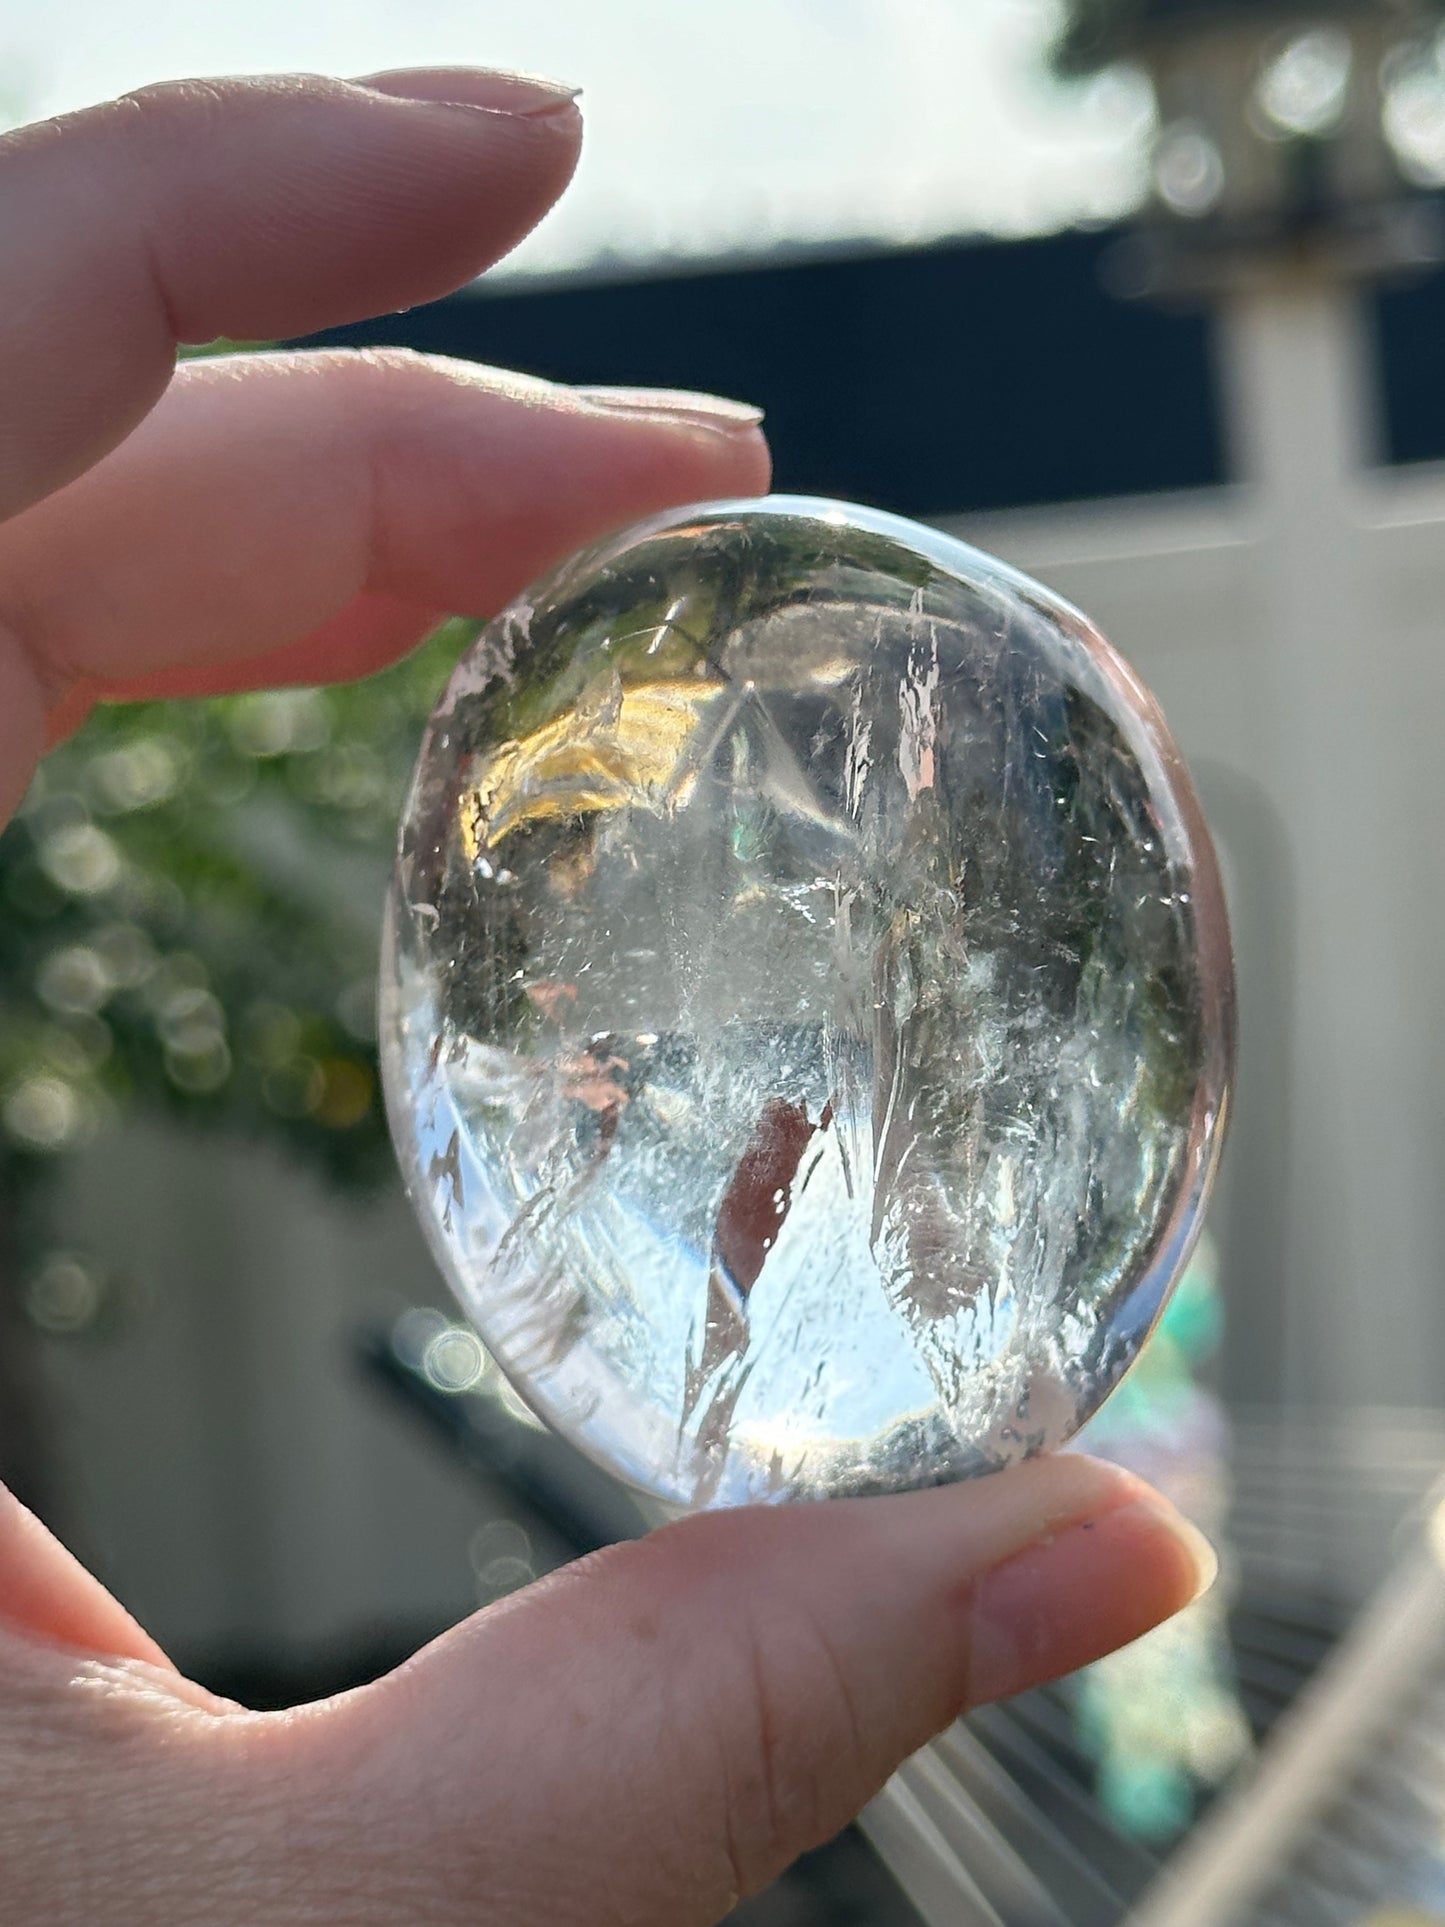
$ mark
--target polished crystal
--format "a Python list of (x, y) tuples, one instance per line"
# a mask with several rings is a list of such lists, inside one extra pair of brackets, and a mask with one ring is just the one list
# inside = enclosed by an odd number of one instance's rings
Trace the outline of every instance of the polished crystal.
[(1148, 1334), (1196, 1233), (1221, 1135), (1232, 1052), (1232, 977), (1218, 872), (1189, 782), (1151, 697), (1088, 622), (1042, 589), (946, 535), (865, 509), (775, 497), (663, 514), (572, 560), (492, 623), (459, 667), (426, 736), (403, 829), (383, 976), (383, 1051), (394, 1132), (411, 1192), (441, 1263), (486, 1343), (531, 1406), (598, 1461), (664, 1499), (695, 1505), (912, 1487), (990, 1469), (1063, 1443), (1112, 1389)]

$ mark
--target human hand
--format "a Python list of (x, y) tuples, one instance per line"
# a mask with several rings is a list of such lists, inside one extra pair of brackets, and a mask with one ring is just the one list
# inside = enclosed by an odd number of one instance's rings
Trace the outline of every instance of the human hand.
[[(968, 1706), (1023, 1689), (1121, 1645), (1185, 1604), (1205, 1579), (1209, 1556), (1164, 1503), (1122, 1472), (1066, 1456), (971, 1485), (899, 1497), (698, 1517), (580, 1563), (456, 1628), (378, 1684), (290, 1714), (249, 1714), (183, 1679), (125, 1612), (17, 1503), (0, 1492), (0, 1886), (6, 1918), (69, 1927), (673, 1926), (709, 1922), (855, 1813), (903, 1758)], [(8, 270), (0, 358), (0, 817), (20, 799), (44, 745), (74, 727), (95, 700), (317, 681), (363, 673), (409, 647), (443, 611), (490, 612), (562, 552), (667, 503), (764, 488), (767, 453), (752, 417), (696, 397), (605, 397), (407, 354), (285, 354), (173, 366), (176, 339), (288, 336), (441, 295), (506, 251), (560, 193), (575, 161), (580, 121), (567, 95), (504, 76), (454, 70), (389, 75), (362, 85), (299, 79), (165, 87), (0, 140), (0, 251)]]

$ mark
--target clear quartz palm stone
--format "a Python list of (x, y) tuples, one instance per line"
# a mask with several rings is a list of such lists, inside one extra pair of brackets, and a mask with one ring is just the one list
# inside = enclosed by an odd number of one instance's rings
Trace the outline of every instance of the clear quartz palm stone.
[(701, 1505), (916, 1487), (989, 1470), (1063, 1443), (1111, 1391), (1147, 1336), (1198, 1230), (1226, 1113), (1234, 1036), (1231, 954), (1216, 862), (1186, 773), (1151, 696), (1085, 619), (1041, 588), (944, 534), (877, 512), (798, 497), (691, 507), (641, 523), (569, 562), (493, 622), (456, 671), (423, 746), (403, 827), (383, 974), (383, 1051), (392, 1125), (412, 1195), (443, 1269), (502, 1367), (538, 1414), (614, 1473), (672, 1502)]

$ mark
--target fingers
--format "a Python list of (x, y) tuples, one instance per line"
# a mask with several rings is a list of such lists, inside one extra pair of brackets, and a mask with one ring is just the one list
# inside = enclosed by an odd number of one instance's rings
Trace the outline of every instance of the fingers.
[(39, 1520), (0, 1485), (0, 1626), (55, 1646), (169, 1666), (162, 1652), (119, 1604), (44, 1527)]
[(314, 77), (189, 82), (149, 88), (102, 107), (19, 130), (0, 139), (0, 257), (5, 260), (6, 298), (0, 318), (0, 516), (9, 514), (76, 475), (124, 436), (164, 392), (177, 341), (288, 336), (437, 297), (463, 283), (512, 247), (563, 190), (575, 163), (581, 124), (568, 91), (507, 76), (457, 69), (376, 76), (368, 87)]
[(1065, 1456), (969, 1486), (899, 1498), (699, 1517), (588, 1562), (443, 1638), (393, 1678), (337, 1704), (290, 1740), (291, 1800), (315, 1787), (320, 1826), (294, 1874), (322, 1919), (339, 1898), (325, 1886), (334, 1865), (363, 1882), (382, 1921), (459, 1919), (486, 1892), (489, 1921), (673, 1927), (709, 1922), (850, 1819), (901, 1761), (968, 1706), (1022, 1690), (1124, 1644), (1187, 1603), (1207, 1580), (1208, 1549), (1142, 1485), (1091, 1461)]
[(162, 1665), (137, 1657), (78, 1651), (19, 1635), (0, 1623), (0, 1885), (6, 1921), (45, 1923), (47, 1927), (184, 1927), (276, 1927), (304, 1918), (288, 1912), (261, 1867), (249, 1869), (246, 1912), (230, 1912), (214, 1892), (237, 1884), (237, 1857), (246, 1851), (247, 1830), (230, 1825), (225, 1730), (233, 1710)]
[(455, 1630), (379, 1685), (287, 1715), (245, 1715), (145, 1660), (120, 1631), (114, 1655), (86, 1656), (0, 1628), (0, 1881), (16, 1916), (64, 1927), (216, 1927), (242, 1919), (312, 1927), (364, 1918), (373, 1927), (447, 1927), (484, 1918), (493, 1927), (702, 1927), (856, 1813), (904, 1758), (967, 1706), (1030, 1686), (1123, 1644), (1186, 1603), (1206, 1579), (1211, 1555), (1155, 1495), (1121, 1472), (1065, 1456), (968, 1486), (895, 1498), (699, 1517), (576, 1566)]
[(752, 414), (710, 412), (706, 397), (607, 400), (459, 363), (404, 354), (325, 353), (227, 358), (185, 366), (154, 413), (96, 468), (0, 528), (0, 698), (10, 677), (15, 699), (0, 708), (0, 757), (16, 799), (42, 746), (44, 727), (73, 726), (96, 696), (211, 693), (225, 688), (340, 678), (370, 671), (410, 646), (442, 612), (491, 613), (558, 557), (609, 528), (676, 501), (755, 492), (767, 485), (768, 455)]
[[(0, 611), (54, 684), (80, 679), (102, 694), (208, 692), (232, 686), (234, 665), (245, 661), (247, 679), (317, 680), (372, 667), (400, 606), (418, 624), (438, 610), (488, 614), (547, 565), (588, 537), (662, 505), (711, 493), (751, 493), (767, 483), (767, 455), (753, 415), (706, 414), (707, 398), (694, 398), (681, 415), (601, 404), (580, 392), (455, 362), (398, 352), (332, 352), (231, 358), (184, 367), (156, 413), (100, 466), (0, 530)], [(304, 641), (364, 592), (391, 605), (384, 621), (375, 607), (314, 645)]]

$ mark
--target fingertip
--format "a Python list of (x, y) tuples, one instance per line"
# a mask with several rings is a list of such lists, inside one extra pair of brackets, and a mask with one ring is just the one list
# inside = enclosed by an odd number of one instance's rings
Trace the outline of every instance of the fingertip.
[(1214, 1551), (1202, 1534), (1160, 1496), (1126, 1474), (1101, 1489), (1105, 1504), (1089, 1509), (978, 1577), (971, 1590), (966, 1704), (972, 1706), (1006, 1698), (1072, 1672), (1136, 1640), (1193, 1603), (1213, 1584), (1219, 1566)]
[(447, 66), (384, 70), (355, 78), (346, 84), (371, 92), (416, 102), (469, 107), (528, 119), (581, 120), (577, 105), (582, 89), (543, 76), (507, 70)]
[(1176, 1508), (1157, 1495), (1139, 1502), (1142, 1511), (1154, 1510), (1156, 1526), (1170, 1544), (1174, 1558), (1180, 1604), (1174, 1610), (1181, 1610), (1209, 1593), (1218, 1581), (1220, 1573), (1220, 1557), (1213, 1544), (1199, 1528)]
[(133, 1661), (174, 1674), (172, 1662), (124, 1608), (5, 1486), (0, 1485), (0, 1629), (38, 1644)]
[(640, 448), (644, 436), (699, 471), (699, 486), (712, 497), (747, 496), (765, 493), (771, 480), (772, 455), (763, 427), (764, 411), (755, 404), (709, 393), (648, 388), (581, 386), (549, 391), (549, 402), (562, 406), (575, 425), (610, 431), (617, 428), (635, 437)]
[(764, 430), (759, 426), (733, 438), (740, 445), (737, 450), (737, 459), (745, 477), (744, 484), (739, 491), (742, 495), (765, 494), (771, 485), (773, 463), (772, 452)]
[(412, 307), (457, 290), (517, 245), (563, 192), (577, 164), (582, 124), (571, 90), (515, 75), (424, 69), (408, 75), (376, 75), (369, 86), (298, 74), (158, 83), (97, 107), (6, 135), (0, 146), (0, 225), (10, 298), (0, 316), (0, 407), (7, 429), (0, 455), (0, 514), (12, 514), (62, 487), (133, 431), (166, 392), (177, 340), (293, 339), (369, 315)]
[(713, 474), (707, 491), (714, 498), (749, 498), (766, 494), (771, 483), (772, 451), (760, 426), (745, 429), (732, 428), (721, 433), (715, 430), (691, 430), (692, 435), (704, 437), (707, 457)]
[(1144, 1522), (1151, 1522), (1160, 1546), (1172, 1547), (1182, 1592), (1181, 1608), (1207, 1592), (1217, 1580), (1219, 1571), (1218, 1553), (1203, 1532), (1161, 1493), (1136, 1474), (1117, 1463), (1070, 1450), (1039, 1462), (1078, 1469), (1079, 1493), (1096, 1517), (1115, 1510), (1134, 1508)]
[[(244, 355), (186, 362), (153, 417), (93, 472), (0, 531), (9, 600), (26, 611), (29, 660), (50, 668), (51, 741), (78, 722), (96, 700), (219, 693), (269, 682), (306, 683), (370, 673), (417, 642), (438, 611), (489, 617), (564, 557), (630, 523), (684, 503), (757, 495), (768, 487), (768, 446), (747, 411), (711, 417), (694, 396), (680, 415), (594, 406), (564, 386), (407, 351), (335, 349)], [(134, 557), (150, 551), (166, 556), (164, 569), (138, 569)]]
[[(847, 1822), (907, 1756), (969, 1706), (1018, 1692), (1100, 1657), (1185, 1605), (1203, 1579), (1195, 1539), (1157, 1495), (1126, 1471), (1067, 1454), (959, 1485), (897, 1496), (698, 1514), (589, 1559), (439, 1639), (398, 1673), (329, 1708), (309, 1729), (326, 1784), (347, 1783), (346, 1812), (353, 1817), (384, 1797), (396, 1823), (413, 1828), (413, 1863), (456, 1893), (476, 1879), (475, 1840), (494, 1878), (499, 1844), (477, 1821), (476, 1791), (524, 1735), (529, 1775), (506, 1796), (508, 1873), (536, 1919), (584, 1918), (598, 1878), (611, 1869), (613, 1912), (641, 1922), (712, 1918)], [(354, 1850), (372, 1851), (365, 1827)]]

